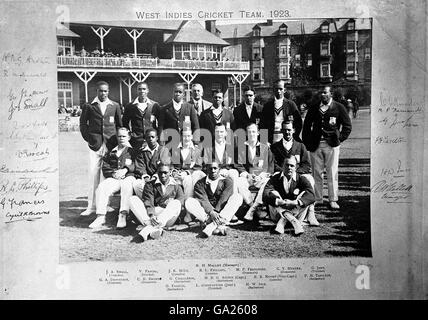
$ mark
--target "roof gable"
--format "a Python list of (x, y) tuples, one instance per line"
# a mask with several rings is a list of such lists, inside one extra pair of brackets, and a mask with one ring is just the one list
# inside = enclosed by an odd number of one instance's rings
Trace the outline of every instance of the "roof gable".
[(215, 35), (206, 30), (198, 21), (192, 20), (187, 21), (183, 21), (176, 32), (172, 36), (166, 40), (166, 43), (189, 43), (210, 44), (215, 45), (228, 46), (229, 43)]

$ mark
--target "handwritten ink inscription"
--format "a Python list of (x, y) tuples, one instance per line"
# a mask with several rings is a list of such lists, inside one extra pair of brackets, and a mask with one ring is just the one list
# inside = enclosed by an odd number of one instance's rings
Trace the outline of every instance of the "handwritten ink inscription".
[(8, 111), (9, 113), (8, 120), (11, 120), (16, 111), (27, 110), (37, 110), (41, 109), (45, 107), (48, 100), (47, 93), (48, 95), (48, 90), (41, 91), (33, 90), (32, 91), (22, 88), (19, 93), (15, 93), (11, 88), (9, 92), (8, 97), (10, 103)]

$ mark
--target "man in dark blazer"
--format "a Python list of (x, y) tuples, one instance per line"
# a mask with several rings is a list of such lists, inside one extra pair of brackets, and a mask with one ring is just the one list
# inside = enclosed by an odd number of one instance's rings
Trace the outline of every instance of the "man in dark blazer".
[(159, 103), (148, 98), (149, 89), (147, 82), (140, 82), (137, 86), (138, 97), (131, 103), (125, 106), (122, 122), (125, 127), (131, 130), (131, 137), (130, 144), (135, 149), (139, 149), (144, 143), (144, 137), (145, 131), (149, 128), (153, 128), (157, 129), (160, 109)]
[(181, 212), (184, 202), (184, 194), (182, 188), (170, 175), (170, 166), (161, 162), (158, 166), (156, 179), (145, 184), (144, 190), (141, 198), (133, 195), (130, 199), (130, 208), (143, 227), (139, 233), (145, 241), (149, 238), (157, 239), (162, 235), (164, 227), (170, 227), (175, 223)]
[(313, 174), (315, 182), (315, 198), (317, 203), (322, 203), (323, 199), (323, 175), (324, 169), (326, 169), (327, 177), (329, 205), (333, 209), (339, 209), (338, 200), (338, 169), (340, 144), (348, 138), (352, 130), (351, 121), (345, 107), (332, 99), (331, 87), (325, 86), (321, 92), (321, 104), (313, 106), (309, 109), (305, 119), (302, 137), (305, 145), (310, 153)]
[(188, 213), (206, 225), (202, 232), (207, 238), (213, 234), (226, 235), (226, 227), (241, 205), (243, 200), (241, 195), (237, 193), (233, 193), (233, 182), (230, 178), (221, 176), (219, 164), (215, 161), (207, 165), (207, 176), (201, 179), (196, 183), (194, 191), (194, 197), (188, 198), (185, 202), (185, 207)]
[(281, 136), (281, 126), (282, 122), (289, 120), (293, 121), (295, 129), (294, 139), (301, 142), (300, 133), (302, 129), (302, 121), (300, 113), (295, 103), (291, 100), (284, 98), (285, 88), (285, 84), (283, 80), (279, 80), (274, 83), (274, 98), (268, 101), (263, 108), (261, 118), (260, 128), (268, 131), (268, 142), (271, 144), (280, 140)]
[(159, 119), (159, 126), (158, 130), (161, 138), (161, 144), (167, 140), (167, 129), (172, 129), (176, 131), (169, 134), (178, 134), (180, 137), (184, 122), (190, 123), (194, 137), (195, 143), (199, 143), (199, 121), (197, 113), (194, 106), (184, 101), (185, 87), (183, 83), (175, 83), (173, 89), (173, 100), (161, 108)]
[(312, 186), (307, 179), (296, 172), (296, 168), (297, 162), (294, 156), (286, 157), (284, 161), (283, 171), (274, 174), (266, 185), (264, 191), (263, 198), (263, 202), (269, 205), (269, 209), (272, 220), (277, 222), (275, 231), (282, 234), (287, 221), (293, 225), (295, 234), (298, 235), (304, 232), (304, 230), (301, 222), (306, 214), (307, 209), (310, 204), (314, 202), (314, 194)]
[(212, 104), (212, 103), (208, 101), (203, 99), (204, 90), (203, 89), (202, 85), (198, 83), (196, 83), (192, 85), (192, 98), (190, 102), (193, 106), (197, 112), (198, 117), (200, 116), (202, 112), (211, 108)]
[[(282, 125), (283, 138), (279, 141), (271, 145), (271, 150), (274, 156), (275, 172), (281, 172), (283, 169), (283, 165), (285, 158), (292, 156), (296, 157), (297, 165), (297, 172), (308, 180), (313, 188), (315, 183), (312, 174), (311, 164), (309, 158), (309, 154), (304, 144), (293, 139), (294, 131), (293, 121), (285, 121)], [(315, 216), (315, 211), (314, 204), (310, 204), (308, 208), (306, 220), (310, 225), (317, 226), (320, 225)]]
[(262, 115), (263, 105), (259, 104), (254, 101), (255, 97), (255, 91), (250, 87), (248, 86), (243, 88), (244, 97), (244, 101), (233, 110), (233, 114), (236, 121), (235, 125), (236, 129), (241, 129), (246, 130), (247, 126), (251, 123), (256, 123), (254, 124), (260, 125), (260, 120)]
[(211, 108), (206, 110), (201, 113), (200, 118), (200, 128), (206, 130), (210, 133), (213, 140), (214, 141), (215, 130), (216, 124), (220, 123), (224, 125), (227, 131), (234, 130), (235, 128), (235, 122), (233, 114), (229, 109), (223, 106), (223, 93), (219, 90), (213, 90), (213, 104)]
[(83, 138), (88, 144), (89, 148), (89, 169), (88, 175), (89, 179), (88, 206), (86, 210), (81, 213), (82, 216), (87, 216), (96, 211), (96, 190), (103, 177), (101, 170), (103, 156), (117, 145), (116, 130), (122, 126), (121, 113), (120, 107), (118, 103), (112, 101), (108, 98), (109, 90), (109, 86), (107, 82), (101, 81), (97, 83), (97, 97), (94, 98), (91, 104), (87, 103), (82, 107), (82, 113), (80, 117), (80, 131)]
[(154, 128), (150, 128), (146, 130), (145, 138), (147, 145), (140, 149), (136, 150), (135, 161), (135, 169), (134, 174), (136, 179), (133, 184), (133, 189), (137, 196), (141, 197), (144, 187), (145, 183), (151, 180), (156, 178), (155, 174), (156, 174), (159, 163), (169, 163), (170, 159), (169, 150), (165, 146), (161, 146), (158, 142), (157, 132)]

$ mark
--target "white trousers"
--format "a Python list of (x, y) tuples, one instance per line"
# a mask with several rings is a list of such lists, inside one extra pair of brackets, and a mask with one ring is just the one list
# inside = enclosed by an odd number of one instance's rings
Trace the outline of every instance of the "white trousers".
[(232, 179), (233, 183), (233, 192), (236, 193), (238, 192), (238, 186), (239, 182), (238, 180), (239, 176), (239, 172), (235, 169), (220, 169), (220, 174), (225, 177), (229, 177)]
[(289, 210), (279, 207), (269, 205), (269, 211), (270, 217), (272, 221), (277, 222), (284, 216), (286, 216), (286, 214), (290, 214), (300, 221), (300, 222), (304, 220), (305, 219), (308, 207), (307, 206), (290, 210)]
[[(230, 222), (230, 221), (237, 211), (242, 204), (243, 200), (242, 195), (235, 193), (231, 195), (223, 209), (218, 213), (226, 222)], [(207, 221), (209, 217), (208, 213), (206, 213), (204, 209), (198, 200), (194, 198), (188, 198), (185, 202), (185, 207), (188, 213), (189, 213), (197, 219), (202, 222)]]
[(129, 200), (133, 194), (133, 190), (132, 185), (135, 180), (134, 176), (129, 176), (123, 179), (115, 179), (110, 177), (102, 181), (99, 185), (96, 192), (96, 211), (97, 215), (105, 215), (107, 210), (107, 206), (109, 201), (109, 197), (116, 192), (120, 190), (120, 207), (119, 212), (125, 211), (129, 213)]
[(206, 175), (203, 171), (199, 170), (194, 170), (191, 175), (186, 175), (182, 181), (185, 197), (186, 199), (192, 197), (193, 197), (195, 183), (206, 176)]
[(237, 185), (238, 191), (243, 197), (244, 202), (248, 205), (250, 205), (253, 203), (256, 205), (259, 205), (263, 203), (262, 198), (264, 190), (266, 185), (269, 180), (269, 174), (262, 172), (258, 177), (260, 178), (257, 180), (252, 182), (253, 185), (259, 189), (256, 196), (253, 201), (253, 196), (249, 189), (250, 184), (247, 178), (241, 177), (237, 178)]
[(88, 184), (89, 188), (88, 193), (88, 205), (87, 209), (91, 211), (96, 211), (96, 191), (100, 182), (104, 180), (104, 177), (102, 173), (102, 161), (103, 157), (107, 151), (106, 145), (104, 143), (98, 151), (89, 150), (88, 173)]
[(315, 201), (322, 201), (323, 197), (323, 177), (324, 167), (326, 170), (328, 190), (328, 198), (330, 202), (334, 201), (338, 201), (338, 172), (339, 158), (340, 146), (334, 147), (329, 146), (326, 142), (320, 142), (318, 149), (314, 152), (310, 152), (310, 156), (315, 184), (314, 190), (315, 192)]
[[(161, 227), (171, 227), (175, 222), (179, 215), (181, 211), (181, 203), (178, 199), (173, 199), (167, 204), (166, 208), (159, 207), (155, 207), (155, 215)], [(141, 223), (146, 223), (150, 218), (144, 205), (141, 199), (137, 196), (132, 196), (129, 201), (131, 211)]]

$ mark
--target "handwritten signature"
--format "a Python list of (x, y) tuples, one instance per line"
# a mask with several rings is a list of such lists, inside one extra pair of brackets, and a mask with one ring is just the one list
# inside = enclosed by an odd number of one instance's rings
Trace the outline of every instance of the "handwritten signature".
[(10, 106), (8, 110), (9, 113), (8, 120), (11, 120), (13, 116), (16, 111), (27, 110), (38, 110), (45, 107), (49, 97), (44, 96), (47, 94), (48, 90), (42, 91), (38, 91), (34, 90), (30, 92), (23, 88), (18, 95), (15, 95), (11, 89), (8, 96), (10, 102)]

